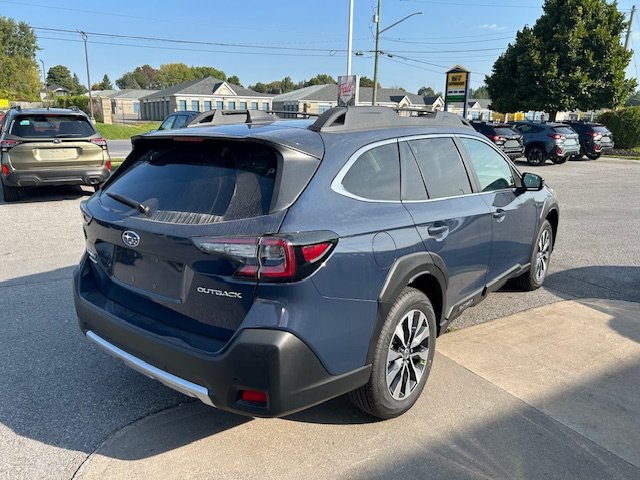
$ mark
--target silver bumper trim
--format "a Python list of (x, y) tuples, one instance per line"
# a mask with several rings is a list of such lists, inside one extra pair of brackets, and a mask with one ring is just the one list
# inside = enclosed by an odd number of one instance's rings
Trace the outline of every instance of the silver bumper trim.
[(127, 366), (151, 378), (160, 382), (170, 388), (191, 397), (196, 398), (208, 405), (214, 406), (208, 394), (208, 390), (204, 387), (186, 380), (158, 368), (126, 352), (105, 340), (91, 331), (86, 331), (86, 337), (108, 353), (117, 358), (122, 360)]

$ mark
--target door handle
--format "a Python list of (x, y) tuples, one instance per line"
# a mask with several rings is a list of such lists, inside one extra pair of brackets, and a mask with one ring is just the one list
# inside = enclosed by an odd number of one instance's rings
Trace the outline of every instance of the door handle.
[(494, 219), (495, 219), (499, 222), (503, 221), (506, 215), (506, 212), (502, 209), (497, 209), (492, 215)]
[(443, 234), (447, 233), (449, 229), (447, 225), (441, 225), (437, 226), (434, 226), (428, 227), (427, 232), (428, 230), (429, 235), (434, 236), (442, 235)]

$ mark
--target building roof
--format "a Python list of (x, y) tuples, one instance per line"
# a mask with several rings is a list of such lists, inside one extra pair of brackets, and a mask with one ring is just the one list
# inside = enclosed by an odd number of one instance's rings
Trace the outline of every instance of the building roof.
[(49, 91), (61, 91), (70, 92), (70, 90), (65, 87), (61, 86), (57, 84), (50, 84), (46, 86)]
[[(308, 101), (327, 102), (337, 102), (338, 88), (336, 84), (327, 84), (325, 85), (316, 85), (302, 88), (284, 94), (278, 95), (273, 98), (273, 102), (292, 102), (310, 100)], [(392, 103), (396, 104), (406, 97), (413, 105), (433, 105), (436, 101), (438, 97), (424, 97), (400, 89), (388, 88), (378, 88), (378, 103)], [(373, 87), (360, 87), (359, 103), (368, 103), (372, 102), (373, 92)]]
[[(114, 89), (109, 89), (107, 90), (92, 90), (90, 94), (94, 97), (105, 97), (109, 98), (110, 97), (116, 93), (120, 92)], [(88, 93), (85, 94), (88, 96)]]
[(170, 87), (147, 96), (146, 99), (159, 98), (177, 95), (212, 95), (224, 82), (235, 92), (237, 96), (250, 97), (263, 97), (261, 98), (271, 97), (271, 95), (260, 93), (243, 87), (238, 85), (231, 84), (222, 80), (211, 77), (194, 80)]
[(158, 92), (158, 90), (142, 89), (126, 89), (117, 91), (109, 98), (114, 99), (139, 99)]
[(491, 104), (491, 99), (469, 99), (468, 102), (468, 106), (473, 107), (473, 105), (477, 103), (482, 109), (488, 109)]

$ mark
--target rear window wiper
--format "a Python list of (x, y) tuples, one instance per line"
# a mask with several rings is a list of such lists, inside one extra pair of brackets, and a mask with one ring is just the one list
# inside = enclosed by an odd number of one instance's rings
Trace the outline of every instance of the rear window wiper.
[(59, 134), (55, 135), (55, 138), (65, 138), (82, 136), (82, 134), (78, 133), (69, 133), (65, 134)]
[(148, 216), (150, 212), (150, 208), (143, 204), (136, 201), (115, 193), (106, 192), (107, 195), (117, 201), (132, 208), (133, 208), (147, 216)]

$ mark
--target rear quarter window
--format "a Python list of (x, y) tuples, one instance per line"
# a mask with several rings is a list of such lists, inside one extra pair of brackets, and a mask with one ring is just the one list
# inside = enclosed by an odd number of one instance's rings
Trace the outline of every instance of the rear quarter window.
[(558, 127), (554, 127), (553, 130), (558, 133), (564, 135), (570, 135), (575, 134), (575, 132), (572, 128), (564, 126), (560, 126)]
[(348, 193), (364, 199), (387, 201), (400, 201), (400, 163), (397, 142), (369, 149), (360, 155), (347, 172), (342, 180), (342, 186)]
[(126, 166), (126, 170), (104, 189), (100, 199), (105, 206), (121, 210), (129, 208), (106, 195), (110, 193), (118, 194), (150, 207), (149, 219), (160, 222), (186, 224), (205, 224), (268, 215), (272, 201), (278, 164), (278, 152), (266, 146), (248, 143), (217, 141), (185, 142), (166, 140), (136, 147), (133, 163)]

